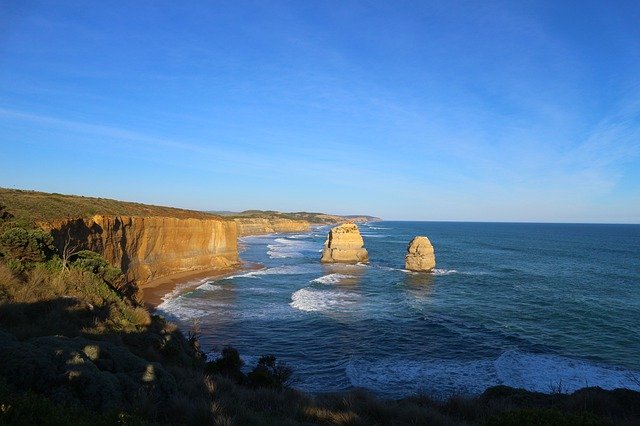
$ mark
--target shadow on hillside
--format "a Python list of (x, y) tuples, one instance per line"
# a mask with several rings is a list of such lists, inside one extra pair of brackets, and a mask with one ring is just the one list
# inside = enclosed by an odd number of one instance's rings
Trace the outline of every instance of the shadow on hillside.
[(70, 296), (30, 303), (0, 304), (0, 376), (18, 390), (30, 390), (45, 395), (57, 403), (82, 405), (96, 412), (128, 412), (154, 423), (181, 424), (210, 424), (215, 421), (227, 424), (486, 424), (607, 424), (608, 420), (616, 424), (637, 424), (640, 419), (640, 393), (625, 389), (608, 391), (597, 388), (585, 388), (570, 395), (537, 393), (500, 386), (489, 389), (477, 398), (453, 398), (442, 403), (424, 397), (409, 398), (398, 401), (381, 400), (362, 390), (330, 395), (310, 396), (294, 390), (251, 389), (221, 377), (210, 378), (204, 374), (203, 361), (191, 341), (159, 317), (153, 317), (146, 325), (118, 330), (114, 305), (97, 308)]
[(108, 304), (98, 308), (71, 296), (29, 303), (0, 303), (0, 373), (8, 383), (20, 390), (31, 390), (45, 395), (55, 402), (66, 404), (80, 404), (98, 412), (124, 411), (140, 415), (144, 418), (201, 422), (210, 420), (211, 408), (210, 384), (202, 373), (202, 361), (190, 341), (183, 336), (177, 328), (156, 316), (145, 326), (125, 327), (115, 323), (120, 318), (111, 311), (116, 308)]

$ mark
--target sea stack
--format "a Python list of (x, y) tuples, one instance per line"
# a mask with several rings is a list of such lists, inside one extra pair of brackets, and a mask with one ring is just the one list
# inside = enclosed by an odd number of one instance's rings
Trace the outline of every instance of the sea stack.
[(364, 246), (364, 242), (362, 237), (356, 224), (352, 223), (345, 223), (331, 229), (329, 233), (322, 253), (321, 262), (326, 263), (347, 263), (368, 262), (368, 253)]
[(424, 272), (430, 272), (436, 267), (434, 249), (429, 239), (424, 236), (416, 236), (409, 244), (407, 250), (407, 254), (405, 257), (405, 269), (413, 271)]

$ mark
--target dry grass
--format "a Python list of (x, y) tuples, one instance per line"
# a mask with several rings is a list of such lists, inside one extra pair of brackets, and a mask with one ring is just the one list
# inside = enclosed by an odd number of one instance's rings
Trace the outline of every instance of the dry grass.
[(14, 216), (13, 220), (26, 226), (33, 225), (38, 222), (47, 222), (57, 219), (90, 217), (97, 214), (112, 215), (143, 216), (157, 216), (183, 218), (215, 218), (219, 216), (204, 212), (169, 207), (149, 205), (138, 203), (121, 201), (110, 199), (20, 190), (0, 188), (0, 204), (6, 205), (6, 210)]

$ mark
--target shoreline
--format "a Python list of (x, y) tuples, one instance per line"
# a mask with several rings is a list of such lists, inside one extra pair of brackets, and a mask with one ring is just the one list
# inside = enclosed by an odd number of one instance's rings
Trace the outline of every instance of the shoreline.
[(183, 290), (187, 291), (200, 285), (204, 280), (211, 279), (218, 279), (235, 274), (240, 271), (261, 270), (264, 266), (260, 264), (248, 262), (242, 262), (240, 266), (227, 268), (214, 268), (191, 271), (185, 271), (152, 280), (139, 290), (141, 300), (144, 306), (152, 313), (160, 304), (164, 302), (163, 298), (168, 294), (174, 291), (180, 285), (192, 282), (194, 286), (188, 286)]
[[(163, 298), (168, 294), (172, 292), (180, 285), (192, 282), (193, 286), (185, 286), (184, 291), (188, 291), (195, 288), (205, 280), (210, 279), (219, 279), (243, 271), (261, 270), (265, 266), (257, 263), (247, 262), (241, 260), (239, 266), (224, 268), (211, 268), (199, 270), (181, 272), (158, 278), (150, 281), (139, 289), (140, 298), (144, 306), (152, 313), (160, 304), (164, 302)], [(273, 233), (245, 235), (241, 237), (253, 237), (278, 234), (278, 232)], [(325, 226), (317, 224), (311, 224), (311, 229), (305, 232), (310, 232), (315, 228)], [(238, 251), (240, 254), (243, 250), (239, 240)], [(286, 234), (292, 234), (296, 232), (286, 232)]]

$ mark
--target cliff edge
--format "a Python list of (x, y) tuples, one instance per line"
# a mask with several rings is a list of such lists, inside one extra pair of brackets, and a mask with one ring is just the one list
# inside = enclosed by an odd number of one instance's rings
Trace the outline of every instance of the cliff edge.
[(278, 233), (308, 232), (311, 228), (311, 224), (305, 220), (301, 220), (278, 218), (233, 218), (234, 222), (237, 224), (238, 236), (260, 235)]
[(181, 272), (229, 268), (239, 264), (237, 245), (237, 228), (235, 222), (218, 219), (208, 219), (160, 217), (113, 216), (96, 215), (91, 218), (64, 219), (41, 224), (43, 228), (51, 232), (58, 250), (62, 253), (66, 246), (76, 249), (85, 249), (94, 251), (100, 254), (111, 264), (120, 268), (129, 280), (135, 281), (142, 288), (149, 281)]

